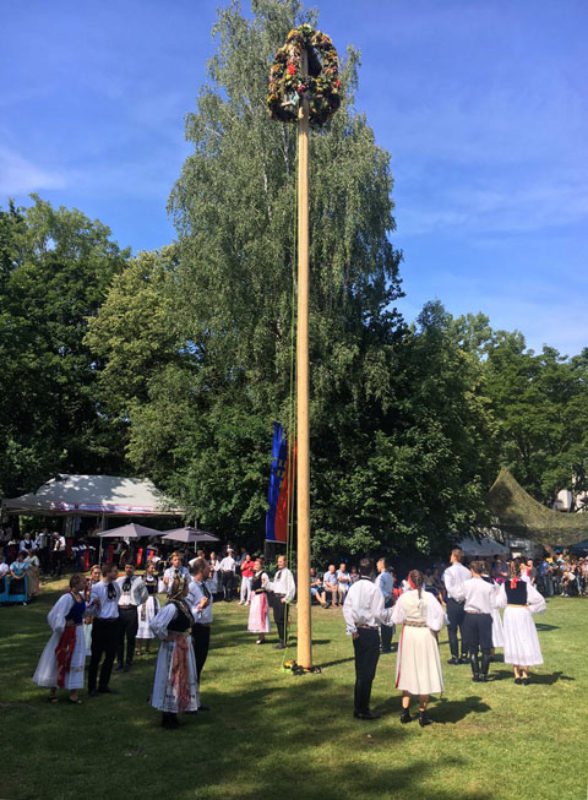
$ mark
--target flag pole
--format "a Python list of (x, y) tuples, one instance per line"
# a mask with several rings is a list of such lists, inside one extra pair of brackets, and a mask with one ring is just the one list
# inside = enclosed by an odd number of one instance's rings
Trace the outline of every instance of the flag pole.
[[(297, 312), (297, 440), (298, 446), (297, 473), (297, 662), (299, 666), (309, 669), (312, 665), (311, 640), (310, 550), (310, 479), (309, 456), (309, 381), (308, 310), (309, 288), (308, 171), (309, 107), (308, 100), (304, 94), (298, 110), (298, 285)], [(302, 70), (304, 78), (308, 77), (308, 54), (305, 47), (302, 51)]]

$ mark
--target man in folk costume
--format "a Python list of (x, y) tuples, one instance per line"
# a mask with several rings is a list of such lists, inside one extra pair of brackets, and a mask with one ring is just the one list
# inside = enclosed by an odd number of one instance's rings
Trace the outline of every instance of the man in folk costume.
[(182, 557), (180, 553), (175, 550), (170, 557), (170, 566), (163, 572), (163, 581), (167, 595), (169, 595), (175, 579), (182, 578), (189, 582), (189, 571), (182, 563)]
[[(375, 582), (382, 594), (384, 599), (384, 607), (387, 609), (392, 607), (394, 603), (393, 586), (394, 582), (392, 576), (388, 570), (385, 557), (377, 561), (376, 567), (378, 574)], [(381, 625), (381, 652), (386, 654), (391, 652), (391, 644), (394, 631), (394, 626)]]
[[(119, 613), (118, 602), (120, 595), (120, 588), (116, 582), (118, 574), (118, 568), (112, 564), (103, 564), (102, 569), (103, 579), (92, 586), (91, 590), (89, 607), (96, 611), (92, 631), (91, 657), (88, 676), (88, 690), (91, 697), (97, 696), (101, 693), (117, 694), (116, 690), (110, 689), (109, 684), (112, 668), (119, 643)], [(103, 661), (97, 686), (98, 668), (103, 657)]]
[[(118, 602), (120, 623), (119, 628), (120, 637), (117, 654), (117, 664), (115, 671), (123, 670), (127, 672), (132, 668), (135, 644), (138, 628), (138, 609), (148, 598), (147, 588), (142, 579), (135, 574), (135, 564), (129, 560), (125, 565), (125, 575), (117, 579), (117, 583), (120, 589), (120, 597)], [(126, 661), (125, 658), (125, 639), (126, 641)]]
[[(450, 559), (451, 565), (443, 574), (443, 580), (447, 593), (447, 601), (448, 633), (451, 655), (448, 664), (455, 665), (468, 662), (463, 634), (464, 610), (464, 603), (461, 599), (463, 583), (471, 578), (471, 573), (462, 563), (464, 556), (462, 549), (456, 548), (451, 551)], [(461, 639), (461, 660), (459, 656), (458, 628)]]
[[(470, 563), (471, 578), (463, 583), (457, 594), (464, 602), (464, 609), (465, 615), (463, 627), (463, 635), (470, 658), (474, 681), (487, 681), (492, 648), (492, 612), (495, 607), (495, 601), (496, 593), (493, 585), (485, 581), (482, 576), (484, 569), (483, 563), (479, 561), (474, 561)], [(481, 668), (478, 654), (481, 649)]]
[[(194, 650), (198, 683), (200, 684), (202, 670), (206, 661), (209, 648), (213, 609), (213, 599), (206, 582), (209, 576), (209, 564), (204, 558), (197, 558), (192, 565), (192, 580), (189, 585), (187, 601), (194, 620), (191, 633)], [(207, 706), (200, 705), (198, 711), (204, 711), (210, 710)]]
[(354, 717), (363, 720), (374, 720), (380, 716), (370, 711), (370, 701), (372, 685), (380, 653), (379, 625), (392, 625), (392, 609), (385, 609), (384, 595), (372, 581), (373, 563), (372, 559), (364, 558), (359, 563), (359, 579), (352, 585), (347, 593), (343, 607), (343, 613), (347, 629), (347, 634), (353, 637), (355, 665)]
[(272, 582), (268, 582), (267, 586), (267, 590), (271, 591), (271, 602), (274, 618), (278, 632), (279, 642), (275, 645), (275, 649), (283, 649), (286, 645), (286, 636), (285, 629), (288, 611), (288, 604), (293, 601), (296, 593), (296, 588), (293, 574), (286, 566), (286, 557), (282, 555), (278, 557), (277, 566), (278, 568)]
[(152, 631), (161, 640), (155, 672), (152, 696), (152, 706), (162, 712), (162, 727), (172, 729), (179, 727), (178, 714), (198, 711), (199, 705), (198, 685), (194, 652), (191, 635), (191, 631), (194, 620), (187, 601), (188, 583), (183, 577), (174, 579), (170, 589), (168, 602), (151, 622)]

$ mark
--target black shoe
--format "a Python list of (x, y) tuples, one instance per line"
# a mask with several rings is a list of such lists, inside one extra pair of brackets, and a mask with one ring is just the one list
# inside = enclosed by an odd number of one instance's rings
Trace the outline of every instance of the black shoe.
[(409, 709), (404, 709), (400, 718), (400, 722), (403, 724), (409, 723), (409, 722), (413, 721), (413, 718), (411, 717)]
[(117, 664), (113, 669), (114, 672), (118, 672), (123, 670), (123, 665), (121, 664)]
[(98, 691), (101, 694), (111, 694), (115, 695), (119, 694), (119, 691), (108, 687), (104, 688), (99, 688)]
[(477, 655), (471, 655), (471, 664), (473, 677), (472, 678), (473, 682), (478, 682), (480, 679), (480, 672), (479, 661)]
[(521, 683), (526, 686), (529, 685), (529, 678), (523, 678), (522, 680), (521, 678)]
[(459, 659), (459, 663), (461, 664), (465, 664), (469, 663), (469, 659), (467, 655), (462, 654), (461, 658)]
[(285, 645), (281, 642), (280, 642), (274, 646), (274, 649), (280, 650), (285, 648)]
[(521, 678), (515, 678), (514, 680), (515, 684), (520, 685), (521, 685), (523, 681), (522, 680)]
[(123, 672), (129, 672), (132, 668), (132, 664), (126, 664), (123, 669)]
[(200, 705), (198, 708), (198, 712), (202, 712), (203, 711), (205, 712), (210, 710), (210, 707), (204, 705)]
[(382, 654), (388, 654), (392, 652), (392, 650), (391, 648), (387, 648), (385, 649), (381, 649), (380, 652)]
[(354, 712), (353, 716), (357, 719), (364, 720), (376, 720), (380, 718), (380, 715), (369, 712)]
[(168, 729), (177, 729), (179, 726), (179, 722), (176, 715), (171, 713), (163, 713), (162, 718), (161, 727)]
[(448, 665), (458, 665), (460, 664), (460, 660), (456, 657), (451, 657), (447, 662)]
[(97, 697), (101, 694), (100, 693), (97, 689), (93, 689), (88, 692), (88, 696), (91, 697)]
[(419, 712), (418, 718), (419, 724), (422, 727), (432, 724), (433, 722), (426, 714), (426, 712)]

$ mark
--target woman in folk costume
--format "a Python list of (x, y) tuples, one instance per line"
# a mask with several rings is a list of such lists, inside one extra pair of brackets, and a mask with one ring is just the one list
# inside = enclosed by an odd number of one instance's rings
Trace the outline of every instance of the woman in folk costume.
[[(91, 570), (89, 577), (85, 579), (86, 583), (84, 593), (84, 598), (87, 604), (91, 603), (90, 602), (92, 586), (98, 583), (102, 580), (102, 573), (100, 565), (94, 565)], [(86, 652), (86, 656), (91, 656), (91, 649), (93, 622), (93, 616), (86, 616), (84, 620), (83, 631), (85, 640)]]
[(256, 644), (260, 645), (265, 642), (265, 634), (270, 632), (269, 607), (268, 598), (265, 588), (268, 581), (268, 576), (263, 570), (263, 563), (261, 558), (255, 559), (255, 571), (252, 579), (250, 608), (248, 624), (248, 631), (259, 635)]
[(158, 578), (156, 572), (156, 564), (150, 560), (147, 565), (143, 579), (148, 593), (148, 597), (146, 601), (138, 606), (137, 655), (142, 656), (142, 642), (146, 641), (146, 652), (150, 654), (150, 641), (154, 638), (154, 634), (150, 626), (151, 622), (160, 610), (160, 605), (158, 595)]
[(152, 696), (152, 706), (162, 712), (162, 726), (166, 728), (178, 728), (178, 714), (185, 712), (197, 712), (199, 705), (199, 698), (196, 665), (191, 635), (191, 631), (194, 620), (185, 598), (188, 593), (188, 582), (182, 577), (174, 579), (171, 585), (168, 603), (163, 608), (151, 621), (151, 630), (161, 641), (156, 666)]
[[(492, 619), (492, 648), (491, 655), (494, 656), (495, 648), (504, 648), (504, 631), (501, 616), (498, 607), (492, 607), (491, 613)], [(483, 580), (489, 583), (494, 587), (495, 595), (495, 603), (500, 592), (500, 585), (491, 577), (488, 563), (483, 560), (483, 571), (481, 575)]]
[(521, 569), (526, 567), (521, 558), (514, 558), (511, 563), (511, 580), (501, 585), (497, 601), (498, 608), (505, 608), (503, 621), (504, 633), (504, 662), (513, 665), (515, 683), (525, 685), (529, 684), (528, 667), (542, 664), (543, 660), (536, 629), (532, 614), (546, 611), (546, 601), (533, 585), (521, 576)]
[(69, 703), (81, 704), (77, 692), (84, 686), (84, 669), (86, 650), (83, 628), (83, 621), (86, 610), (86, 603), (84, 599), (85, 579), (83, 575), (74, 574), (70, 581), (70, 591), (59, 599), (47, 616), (47, 620), (53, 632), (40, 658), (33, 680), (38, 686), (48, 687), (50, 691), (49, 700), (53, 703), (57, 703), (56, 688), (64, 688), (70, 690)]
[(408, 577), (409, 590), (405, 592), (398, 598), (392, 613), (392, 620), (395, 624), (403, 626), (398, 648), (396, 680), (396, 687), (402, 691), (402, 702), (403, 712), (400, 719), (402, 723), (408, 723), (413, 719), (410, 715), (410, 695), (419, 695), (419, 724), (423, 727), (433, 721), (425, 714), (430, 694), (443, 692), (443, 681), (437, 635), (445, 623), (445, 616), (442, 606), (432, 594), (423, 590), (423, 574), (417, 570), (412, 570)]
[(40, 562), (35, 549), (27, 551), (25, 562), (27, 566), (27, 573), (30, 582), (29, 589), (29, 595), (34, 596), (38, 595), (40, 590)]

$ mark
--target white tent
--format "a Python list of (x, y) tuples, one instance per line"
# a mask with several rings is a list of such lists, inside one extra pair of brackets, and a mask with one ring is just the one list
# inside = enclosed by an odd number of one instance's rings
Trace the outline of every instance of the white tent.
[(45, 515), (74, 514), (80, 516), (176, 516), (183, 514), (183, 510), (160, 492), (150, 480), (102, 475), (60, 475), (46, 482), (35, 492), (2, 501), (2, 508), (6, 513), (20, 514)]
[(470, 537), (465, 537), (457, 545), (464, 553), (469, 558), (476, 556), (484, 557), (509, 555), (509, 548), (489, 537), (481, 537), (479, 541)]

